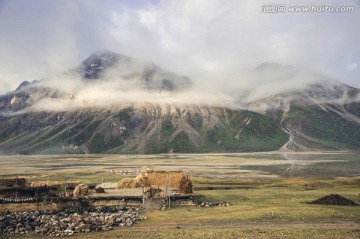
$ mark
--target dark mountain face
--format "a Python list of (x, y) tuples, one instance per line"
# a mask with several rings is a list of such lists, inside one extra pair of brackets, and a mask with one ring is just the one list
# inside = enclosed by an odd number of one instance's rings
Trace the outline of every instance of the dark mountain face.
[(124, 63), (128, 63), (132, 60), (128, 57), (122, 55), (109, 52), (104, 52), (102, 53), (95, 53), (91, 55), (85, 60), (82, 63), (80, 67), (80, 72), (84, 79), (96, 79), (100, 78), (102, 72), (106, 69), (110, 68), (114, 66), (120, 61)]
[(173, 152), (178, 153), (201, 152), (226, 152), (276, 150), (282, 146), (287, 140), (288, 136), (278, 128), (274, 122), (264, 116), (247, 111), (233, 111), (224, 109), (207, 107), (141, 104), (132, 104), (125, 107), (101, 109), (84, 109), (80, 111), (62, 112), (46, 112), (29, 113), (8, 117), (3, 117), (0, 123), (1, 134), (0, 141), (0, 149), (4, 153), (41, 154), (74, 153), (166, 153)]
[(16, 91), (7, 94), (0, 97), (0, 110), (1, 114), (6, 114), (21, 113), (21, 111), (26, 109), (32, 106), (37, 103), (41, 100), (46, 99), (62, 99), (71, 98), (72, 96), (71, 94), (65, 93), (57, 89), (53, 88), (39, 86), (35, 86), (34, 83), (28, 83), (24, 86), (20, 86), (24, 84), (22, 83), (17, 89)]
[[(299, 90), (288, 90), (256, 100), (241, 102), (249, 110), (233, 110), (209, 106), (163, 103), (120, 103), (103, 106), (90, 105), (57, 110), (52, 104), (45, 110), (34, 107), (45, 101), (68, 102), (70, 106), (77, 101), (77, 92), (66, 91), (44, 84), (45, 80), (34, 82), (24, 82), (14, 91), (0, 97), (0, 153), (46, 154), (67, 153), (155, 153), (224, 152), (286, 150), (360, 149), (360, 115), (359, 90), (317, 75), (319, 80)], [(192, 86), (189, 78), (165, 71), (152, 63), (109, 52), (91, 54), (75, 71), (66, 74), (76, 74), (84, 86), (97, 86), (105, 82), (111, 85), (129, 85), (135, 89), (147, 92), (181, 92)], [(280, 78), (293, 77), (298, 74), (294, 67), (265, 63), (254, 70), (266, 76), (275, 70)]]
[(150, 90), (164, 90), (169, 91), (182, 90), (189, 87), (191, 83), (190, 79), (185, 76), (179, 76), (173, 73), (165, 71), (152, 63), (109, 52), (93, 53), (90, 57), (83, 61), (79, 69), (81, 75), (85, 80), (92, 81), (102, 79), (108, 79), (132, 82), (138, 88)]

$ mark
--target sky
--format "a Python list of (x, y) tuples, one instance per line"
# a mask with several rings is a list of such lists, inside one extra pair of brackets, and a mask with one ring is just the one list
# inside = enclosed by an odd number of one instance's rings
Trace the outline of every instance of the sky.
[[(143, 0), (25, 0), (0, 0), (0, 94), (13, 90), (24, 80), (30, 81), (52, 77), (78, 65), (93, 52), (107, 50), (133, 57), (152, 61), (164, 69), (188, 76), (197, 83), (206, 85), (208, 81), (216, 81), (218, 85), (235, 83), (241, 86), (242, 77), (236, 78), (236, 72), (245, 69), (253, 69), (264, 62), (275, 62), (321, 73), (349, 85), (360, 88), (360, 27), (360, 5), (358, 1), (304, 0), (293, 1), (277, 0), (231, 0), (227, 1), (215, 0)], [(286, 8), (296, 2), (296, 6), (354, 6), (355, 10), (349, 13), (309, 12), (295, 13), (287, 11), (283, 13), (264, 13), (261, 8), (267, 4), (286, 4)], [(300, 82), (308, 79), (296, 79)]]

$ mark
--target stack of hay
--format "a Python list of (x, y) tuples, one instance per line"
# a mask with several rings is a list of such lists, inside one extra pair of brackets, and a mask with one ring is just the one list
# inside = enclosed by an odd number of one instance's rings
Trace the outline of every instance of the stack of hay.
[(143, 175), (138, 175), (135, 179), (129, 178), (125, 178), (118, 182), (115, 189), (128, 189), (135, 188), (146, 187), (150, 185), (148, 182), (147, 178), (142, 176)]
[(35, 181), (31, 183), (31, 187), (35, 188), (38, 187), (44, 187), (49, 186), (47, 187), (56, 186), (60, 186), (64, 184), (64, 182), (62, 181)]
[(119, 181), (115, 189), (129, 189), (134, 188), (147, 187), (151, 186), (152, 188), (156, 187), (170, 189), (175, 189), (180, 191), (178, 192), (185, 194), (189, 194), (193, 193), (193, 187), (191, 181), (182, 170), (174, 171), (163, 171), (147, 170), (144, 177), (142, 175), (138, 175), (135, 179), (130, 178), (126, 178)]
[(163, 171), (147, 170), (145, 174), (147, 178), (150, 185), (156, 185), (160, 187), (169, 188), (173, 188), (178, 189), (180, 193), (187, 194), (193, 193), (192, 186), (192, 182), (182, 170), (172, 171)]
[(175, 171), (155, 170), (147, 170), (145, 174), (147, 178), (150, 185), (156, 185), (160, 187), (170, 188), (174, 188), (178, 189), (180, 186), (180, 182), (183, 177), (186, 177), (184, 171), (180, 170)]
[(76, 186), (73, 192), (74, 199), (75, 198), (77, 198), (86, 196), (88, 193), (89, 188), (88, 186), (83, 184), (80, 184)]
[(192, 181), (189, 179), (185, 177), (183, 177), (180, 182), (179, 192), (183, 194), (189, 194), (193, 193), (193, 188)]

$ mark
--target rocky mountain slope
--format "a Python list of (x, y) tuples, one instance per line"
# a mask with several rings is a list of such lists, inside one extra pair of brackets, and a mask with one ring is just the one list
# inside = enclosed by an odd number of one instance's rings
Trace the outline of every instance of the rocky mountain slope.
[(225, 109), (192, 106), (157, 105), (147, 104), (134, 104), (121, 108), (92, 109), (90, 108), (79, 111), (59, 112), (37, 112), (21, 114), (9, 117), (2, 117), (0, 125), (1, 130), (0, 147), (3, 153), (38, 154), (67, 153), (157, 153), (180, 152), (224, 152), (247, 151), (275, 150), (281, 147), (287, 140), (288, 136), (278, 128), (272, 120), (258, 114), (247, 111), (233, 111)]
[[(293, 90), (274, 95), (248, 103), (248, 109), (269, 117), (275, 120), (279, 126), (283, 128), (290, 136), (289, 141), (280, 150), (299, 150), (303, 151), (310, 150), (318, 150), (327, 149), (331, 150), (352, 149), (360, 149), (360, 90), (322, 76), (315, 76), (318, 78), (317, 82), (306, 85), (302, 90)], [(285, 68), (288, 73), (289, 67), (278, 65), (274, 66), (278, 68)], [(275, 67), (272, 65), (266, 67)]]
[[(13, 154), (104, 153), (167, 153), (212, 152), (266, 151), (277, 150), (360, 149), (360, 115), (359, 90), (322, 77), (300, 90), (289, 90), (276, 94), (251, 100), (237, 99), (248, 110), (236, 110), (206, 105), (161, 102), (157, 103), (138, 100), (134, 102), (118, 102), (107, 105), (85, 104), (80, 107), (75, 107), (79, 102), (77, 92), (81, 89), (90, 96), (92, 91), (86, 90), (108, 85), (119, 90), (111, 92), (107, 99), (112, 99), (127, 93), (128, 88), (159, 94), (163, 92), (173, 93), (186, 91), (192, 85), (189, 78), (165, 71), (155, 64), (109, 52), (94, 53), (78, 67), (66, 73), (79, 80), (80, 87), (67, 90), (47, 84), (45, 80), (34, 82), (24, 82), (14, 91), (0, 97), (0, 153)], [(275, 64), (259, 66), (256, 71), (266, 71), (270, 68), (286, 72), (286, 77), (297, 72), (291, 68)], [(39, 107), (46, 103), (47, 108)]]
[(91, 55), (85, 60), (83, 61), (81, 65), (77, 70), (84, 80), (91, 81), (102, 79), (114, 79), (114, 78), (133, 83), (135, 87), (150, 90), (171, 90), (169, 91), (180, 90), (189, 87), (191, 82), (189, 78), (185, 76), (179, 76), (171, 72), (164, 71), (159, 67), (152, 63), (111, 52), (99, 52)]
[[(54, 102), (65, 101), (73, 102), (76, 94), (65, 92), (53, 87), (45, 86), (38, 82), (31, 83), (25, 82), (16, 90), (0, 97), (0, 152), (5, 153), (38, 154), (67, 153), (132, 153), (205, 152), (222, 152), (276, 150), (282, 146), (287, 140), (288, 136), (277, 126), (273, 120), (259, 114), (247, 111), (225, 109), (207, 106), (166, 103), (122, 103), (96, 107), (90, 105), (64, 110), (34, 110), (34, 107), (46, 99)], [(130, 83), (133, 88), (145, 90), (149, 92), (178, 92), (191, 86), (189, 78), (164, 71), (154, 64), (107, 52), (92, 55), (82, 63), (80, 67), (72, 71), (80, 75), (84, 85), (116, 79), (116, 84), (120, 81)]]

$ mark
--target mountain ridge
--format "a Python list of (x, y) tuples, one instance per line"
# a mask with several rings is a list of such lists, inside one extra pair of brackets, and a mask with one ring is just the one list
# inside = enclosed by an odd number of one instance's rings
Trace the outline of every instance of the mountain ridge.
[[(212, 108), (208, 107), (140, 104), (120, 108), (92, 109), (59, 113), (46, 113), (40, 112), (10, 117), (7, 125), (0, 123), (2, 131), (2, 138), (0, 138), (0, 149), (6, 148), (9, 153), (33, 154), (52, 153), (162, 153), (175, 152), (179, 153), (192, 152), (223, 152), (274, 150), (287, 141), (287, 135), (277, 128), (274, 122), (261, 115), (247, 111), (233, 111), (221, 108)], [(34, 121), (38, 121), (29, 125), (24, 124), (23, 121), (28, 122)], [(17, 151), (20, 144), (22, 151)], [(239, 139), (245, 137), (244, 141)]]
[[(91, 55), (81, 63), (79, 67), (64, 76), (77, 79), (72, 91), (65, 91), (46, 83), (46, 79), (39, 81), (21, 83), (16, 90), (0, 97), (0, 153), (11, 154), (102, 153), (170, 153), (272, 151), (276, 150), (293, 151), (360, 149), (360, 90), (319, 75), (304, 74), (292, 66), (285, 66), (275, 63), (263, 63), (254, 70), (267, 77), (292, 80), (296, 77), (310, 76), (318, 79), (297, 90), (295, 89), (242, 102), (241, 97), (234, 100), (241, 102), (242, 109), (226, 108), (204, 103), (199, 104), (166, 102), (148, 102), (139, 98), (139, 103), (122, 101), (107, 105), (85, 104), (74, 108), (79, 97), (77, 91), (82, 90), (82, 94), (88, 97), (99, 88), (106, 86), (107, 100), (120, 96), (129, 97), (133, 93), (146, 92), (151, 98), (155, 92), (166, 92), (175, 96), (179, 92), (185, 92), (192, 87), (191, 79), (185, 76), (180, 76), (164, 70), (152, 63), (109, 52), (99, 52)], [(55, 104), (65, 104), (58, 108)]]

